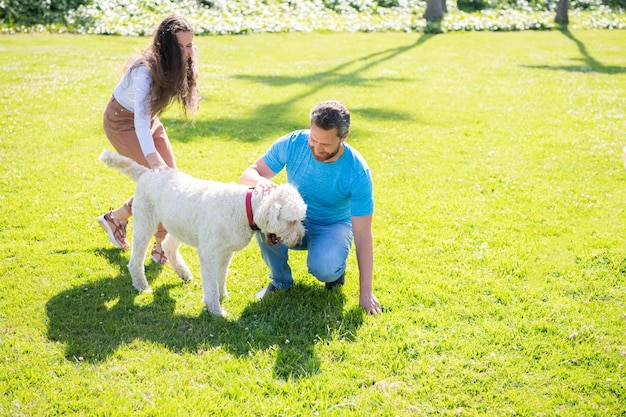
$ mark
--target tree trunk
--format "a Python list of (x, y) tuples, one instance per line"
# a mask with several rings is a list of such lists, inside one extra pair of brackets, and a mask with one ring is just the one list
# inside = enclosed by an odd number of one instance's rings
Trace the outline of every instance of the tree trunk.
[(568, 25), (569, 21), (568, 16), (569, 0), (558, 0), (555, 19), (554, 18), (555, 23), (563, 25)]
[(440, 21), (443, 17), (447, 10), (446, 0), (427, 0), (426, 10), (423, 16), (426, 20), (431, 21)]

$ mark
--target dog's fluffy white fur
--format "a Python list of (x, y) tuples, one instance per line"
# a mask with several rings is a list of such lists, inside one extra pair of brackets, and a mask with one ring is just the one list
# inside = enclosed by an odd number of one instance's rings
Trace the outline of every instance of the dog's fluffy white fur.
[[(133, 205), (134, 226), (129, 269), (133, 285), (138, 291), (151, 291), (144, 269), (146, 254), (152, 236), (161, 222), (169, 233), (162, 244), (164, 252), (175, 271), (183, 281), (189, 281), (193, 276), (178, 250), (182, 242), (196, 248), (199, 256), (205, 305), (211, 313), (222, 316), (226, 315), (220, 303), (220, 298), (227, 296), (226, 281), (229, 265), (235, 251), (245, 248), (254, 234), (248, 222), (245, 201), (249, 186), (196, 179), (174, 168), (161, 171), (150, 170), (128, 158), (106, 150), (98, 158), (108, 166), (115, 168), (137, 182)], [(251, 201), (254, 221), (263, 232), (275, 234), (289, 247), (300, 243), (304, 233), (303, 222), (307, 208), (297, 190), (289, 184), (283, 184), (275, 187), (258, 185), (254, 190)]]

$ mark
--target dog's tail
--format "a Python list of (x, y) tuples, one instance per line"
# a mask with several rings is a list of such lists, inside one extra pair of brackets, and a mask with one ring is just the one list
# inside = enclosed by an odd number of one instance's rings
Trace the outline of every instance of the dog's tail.
[(137, 163), (133, 160), (109, 150), (104, 150), (98, 158), (108, 166), (118, 170), (129, 177), (136, 182), (145, 172), (149, 171), (149, 169)]

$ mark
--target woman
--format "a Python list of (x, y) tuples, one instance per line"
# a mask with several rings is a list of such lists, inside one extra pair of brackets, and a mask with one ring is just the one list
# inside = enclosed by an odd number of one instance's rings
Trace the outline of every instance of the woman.
[[(180, 16), (170, 15), (160, 23), (153, 37), (152, 45), (137, 56), (132, 58), (124, 75), (116, 87), (104, 113), (103, 126), (108, 139), (119, 154), (126, 156), (147, 167), (157, 170), (176, 168), (175, 158), (167, 135), (158, 117), (175, 99), (182, 103), (185, 120), (189, 111), (193, 113), (197, 108), (200, 98), (197, 82), (197, 52), (193, 45), (194, 30), (190, 23)], [(98, 218), (99, 223), (107, 233), (112, 243), (117, 247), (125, 250), (130, 246), (126, 237), (126, 226), (129, 218), (132, 214), (132, 196), (118, 208), (107, 212)], [(167, 261), (160, 244), (168, 232), (160, 225), (155, 236), (156, 240), (151, 253), (151, 260), (164, 265)]]

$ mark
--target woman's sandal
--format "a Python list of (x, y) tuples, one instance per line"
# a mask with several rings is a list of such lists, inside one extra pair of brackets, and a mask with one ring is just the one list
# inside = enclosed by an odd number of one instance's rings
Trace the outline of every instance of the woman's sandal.
[(165, 265), (168, 261), (168, 260), (160, 244), (155, 243), (152, 249), (150, 258), (153, 262), (161, 264), (161, 265)]
[(107, 233), (112, 243), (117, 247), (123, 250), (127, 250), (130, 246), (130, 245), (126, 237), (126, 231), (127, 221), (119, 220), (113, 217), (112, 210), (97, 218), (100, 225)]

